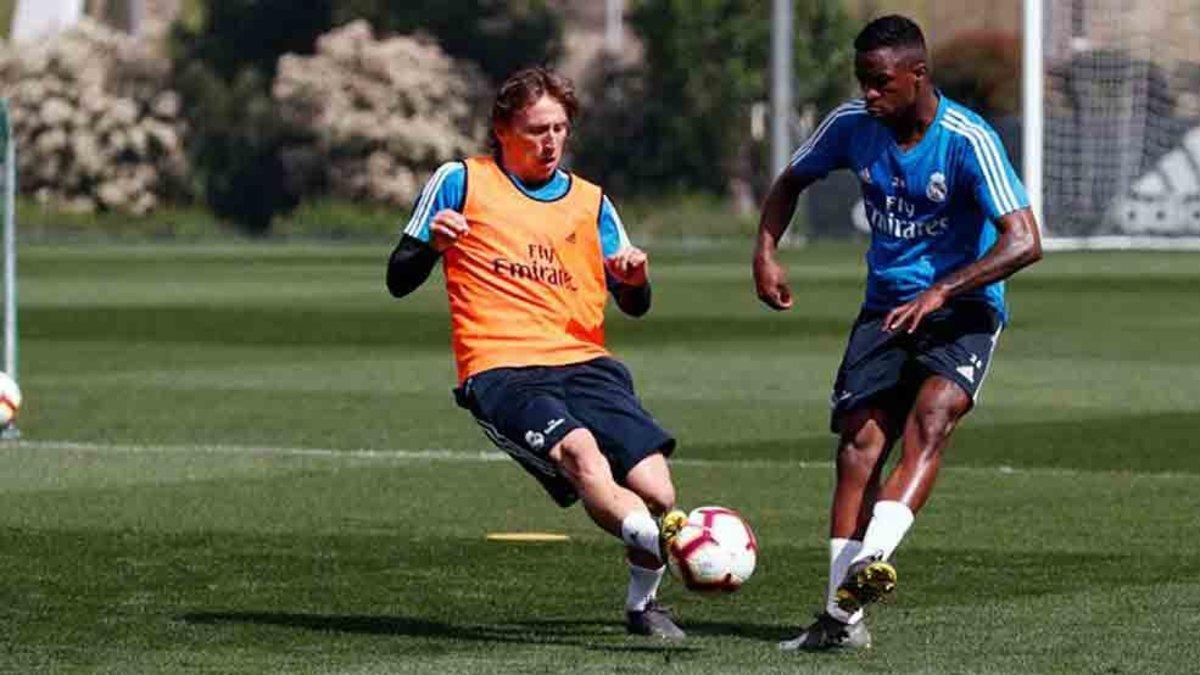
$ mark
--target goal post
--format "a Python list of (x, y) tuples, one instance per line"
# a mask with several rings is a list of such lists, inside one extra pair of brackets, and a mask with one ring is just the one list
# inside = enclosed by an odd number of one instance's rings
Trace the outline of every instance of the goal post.
[(1200, 246), (1200, 54), (1195, 37), (1200, 30), (1200, 18), (1194, 0), (1164, 0), (1158, 3), (1134, 3), (1123, 0), (1023, 0), (1023, 174), (1050, 248), (1195, 248)]
[[(16, 142), (12, 132), (10, 111), (7, 99), (0, 99), (0, 157), (3, 161), (2, 175), (3, 179), (3, 209), (3, 294), (4, 304), (3, 327), (4, 349), (4, 370), (14, 381), (18, 381), (17, 358), (18, 353), (16, 273), (16, 224), (15, 220), (17, 171), (16, 162)], [(15, 423), (11, 421), (0, 429), (0, 439), (15, 439), (20, 435)]]
[(1024, 0), (1022, 79), (1022, 135), (1023, 143), (1022, 172), (1033, 213), (1039, 223), (1044, 223), (1043, 199), (1044, 97), (1044, 43), (1043, 22), (1044, 0)]

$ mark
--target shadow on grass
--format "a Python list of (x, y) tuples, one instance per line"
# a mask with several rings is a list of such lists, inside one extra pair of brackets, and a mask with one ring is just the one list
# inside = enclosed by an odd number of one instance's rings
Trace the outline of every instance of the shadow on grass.
[[(695, 621), (689, 620), (685, 617), (678, 622), (690, 636), (733, 637), (773, 643), (779, 641), (790, 631), (794, 632), (796, 625), (787, 623), (777, 624)], [(614, 623), (583, 620), (539, 620), (518, 622), (509, 625), (524, 627), (540, 632), (552, 633), (559, 631), (566, 633), (576, 633), (586, 628), (593, 632), (621, 630), (624, 628)]]
[[(527, 644), (568, 646), (613, 653), (686, 653), (703, 651), (702, 647), (690, 644), (678, 644), (648, 640), (629, 645), (622, 640), (644, 640), (625, 636), (623, 627), (619, 623), (589, 620), (542, 620), (492, 624), (451, 623), (413, 617), (361, 615), (330, 615), (283, 612), (195, 612), (182, 615), (177, 619), (190, 624), (204, 625), (241, 624), (282, 627), (322, 632), (398, 636), (508, 644)], [(691, 637), (736, 637), (772, 644), (796, 631), (793, 624), (741, 624), (729, 622), (685, 622), (684, 627)]]
[(604, 640), (624, 637), (623, 627), (615, 623), (595, 621), (535, 621), (492, 624), (450, 623), (411, 617), (359, 615), (332, 615), (278, 612), (195, 612), (182, 615), (177, 619), (187, 623), (202, 625), (245, 624), (283, 627), (322, 632), (399, 636), (509, 644), (528, 644), (577, 647), (605, 652), (677, 653), (701, 651), (699, 647), (665, 642), (648, 642), (641, 644), (605, 644)]

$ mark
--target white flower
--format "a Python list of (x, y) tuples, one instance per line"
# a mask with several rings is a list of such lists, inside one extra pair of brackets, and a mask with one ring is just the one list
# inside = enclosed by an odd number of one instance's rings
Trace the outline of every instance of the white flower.
[(72, 211), (90, 211), (100, 207), (137, 214), (154, 207), (168, 190), (178, 185), (187, 170), (183, 147), (185, 126), (181, 118), (179, 96), (169, 88), (170, 61), (152, 51), (147, 43), (87, 21), (51, 39), (31, 44), (0, 44), (0, 95), (9, 98), (21, 172), (20, 188), (43, 204)]
[(283, 118), (310, 137), (312, 149), (323, 159), (326, 182), (336, 196), (402, 205), (410, 204), (420, 187), (417, 175), (426, 176), (442, 163), (482, 149), (483, 133), (477, 118), (484, 113), (471, 105), (482, 93), (482, 79), (471, 66), (450, 59), (435, 44), (407, 36), (376, 40), (369, 25), (359, 20), (319, 37), (315, 56), (285, 55), (280, 59), (272, 91)]

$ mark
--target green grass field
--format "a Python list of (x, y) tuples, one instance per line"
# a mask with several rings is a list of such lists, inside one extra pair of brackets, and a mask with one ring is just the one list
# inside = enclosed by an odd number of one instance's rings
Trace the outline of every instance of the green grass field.
[[(1010, 286), (1013, 323), (1004, 335), (980, 405), (957, 434), (940, 485), (899, 553), (899, 597), (870, 616), (876, 647), (867, 654), (781, 655), (774, 646), (819, 608), (824, 581), (832, 438), (826, 433), (828, 388), (862, 291), (858, 248), (817, 246), (790, 254), (798, 307), (788, 314), (769, 313), (752, 297), (746, 249), (654, 250), (655, 308), (644, 320), (610, 319), (610, 342), (632, 369), (648, 407), (682, 439), (674, 470), (682, 504), (721, 503), (744, 511), (763, 543), (758, 573), (737, 597), (701, 598), (669, 585), (664, 592), (693, 638), (674, 648), (624, 636), (620, 620), (625, 576), (619, 546), (591, 527), (579, 509), (560, 512), (516, 466), (493, 452), (467, 415), (453, 406), (446, 305), (437, 280), (404, 302), (389, 299), (381, 284), (386, 246), (37, 246), (21, 250), (23, 442), (0, 449), (0, 672), (195, 672), (1195, 672), (1200, 666), (1200, 545), (1195, 538), (1200, 502), (1200, 256), (1193, 254), (1053, 254)], [(484, 541), (488, 531), (565, 531), (569, 543), (509, 544)]]

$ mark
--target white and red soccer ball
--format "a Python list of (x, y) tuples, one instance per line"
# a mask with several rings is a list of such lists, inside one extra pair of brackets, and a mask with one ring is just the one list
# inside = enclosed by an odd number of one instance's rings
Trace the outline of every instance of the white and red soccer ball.
[(695, 509), (688, 514), (687, 522), (669, 543), (667, 549), (668, 565), (672, 573), (690, 590), (715, 593), (736, 591), (751, 577), (757, 561), (757, 541), (748, 523), (736, 511), (718, 506), (706, 506)]
[(21, 406), (22, 398), (20, 390), (16, 382), (6, 373), (0, 371), (0, 426), (4, 426), (14, 420)]

